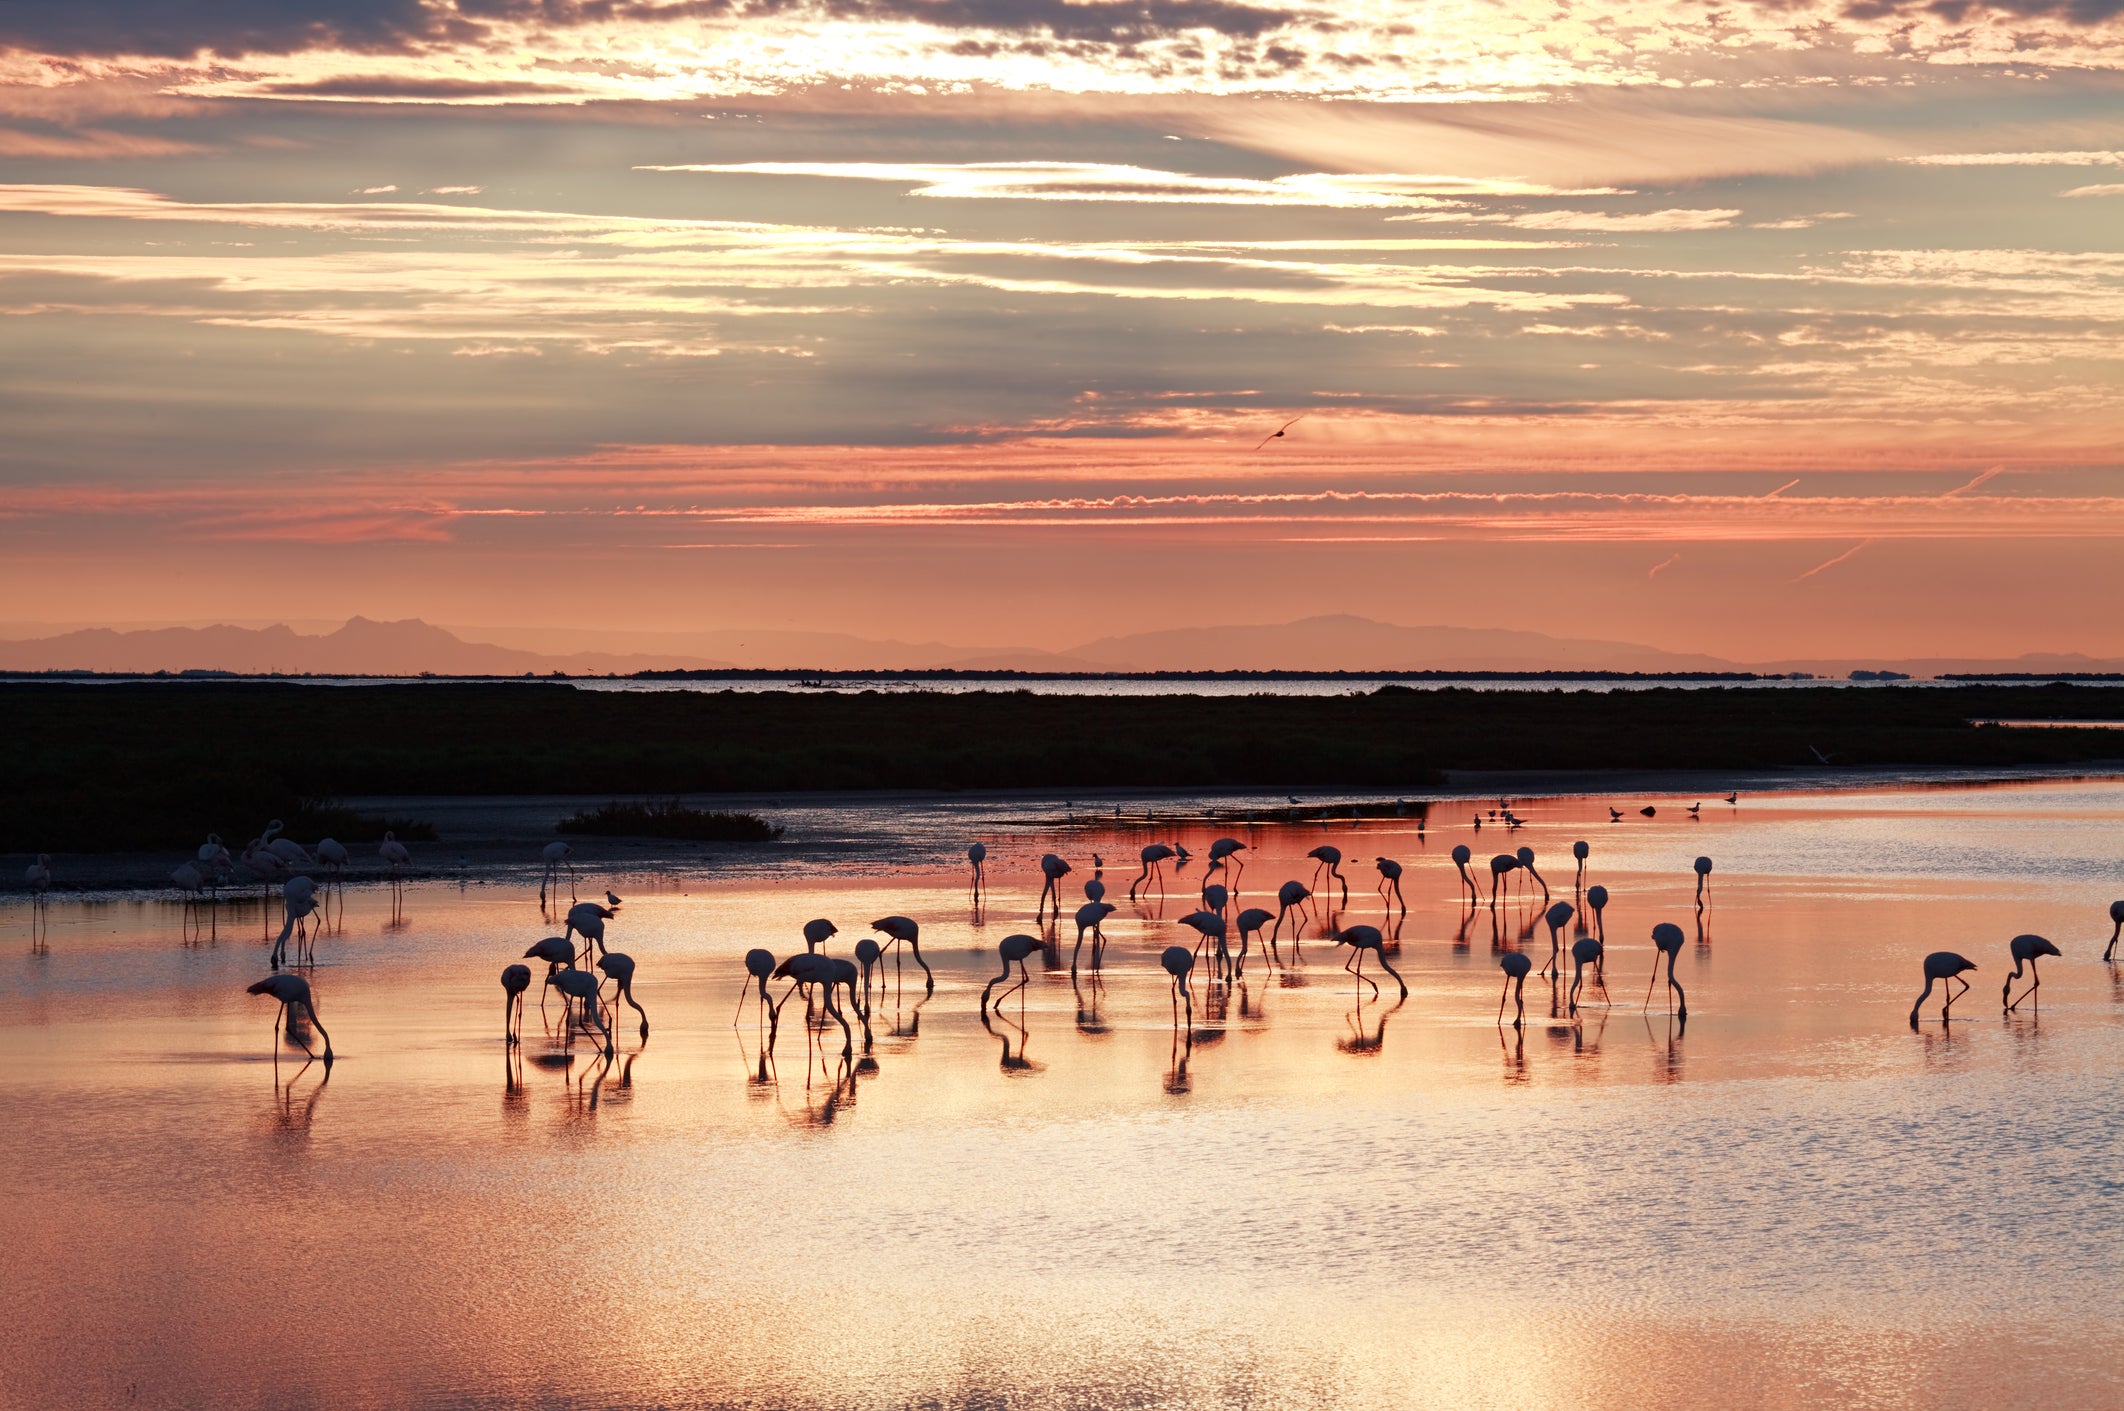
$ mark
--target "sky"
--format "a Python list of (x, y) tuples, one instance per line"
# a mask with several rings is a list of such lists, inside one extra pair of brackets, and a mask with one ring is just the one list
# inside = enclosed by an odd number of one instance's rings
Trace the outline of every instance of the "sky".
[(72, 0), (0, 8), (0, 592), (6, 626), (419, 617), (449, 625), (651, 632), (744, 626), (1060, 649), (1119, 632), (1353, 613), (1399, 623), (1523, 628), (1749, 659), (2124, 650), (2124, 0), (1785, 0), (1757, 5), (1043, 0)]

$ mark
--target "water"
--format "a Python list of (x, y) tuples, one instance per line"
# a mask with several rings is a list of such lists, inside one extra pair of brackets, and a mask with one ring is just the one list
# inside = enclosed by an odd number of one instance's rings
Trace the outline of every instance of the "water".
[[(1545, 1406), (2115, 1406), (2124, 1392), (2124, 969), (2098, 963), (2117, 895), (2124, 782), (1764, 795), (1610, 825), (1605, 800), (1514, 801), (1520, 832), (1377, 820), (1248, 829), (1242, 905), (1313, 869), (1305, 850), (1332, 841), (1349, 857), (1350, 922), (1382, 920), (1370, 858), (1401, 858), (1409, 910), (1381, 1000), (1353, 982), (1317, 923), (1222, 996), (1196, 978), (1193, 1028), (1177, 1025), (1156, 949), (1181, 938), (1212, 830), (1179, 830), (1198, 858), (1146, 906), (1126, 902), (1142, 828), (1035, 826), (989, 833), (991, 899), (977, 916), (940, 840), (964, 814), (901, 801), (841, 828), (904, 833), (905, 853), (857, 849), (819, 866), (583, 878), (626, 895), (611, 941), (637, 958), (652, 1037), (623, 1009), (611, 1066), (528, 1011), (521, 1063), (504, 1058), (498, 970), (546, 933), (527, 874), (347, 888), (312, 978), (339, 1060), (329, 1073), (271, 1032), (273, 1005), (242, 990), (263, 972), (260, 910), (226, 905), (201, 935), (181, 905), (150, 896), (56, 897), (34, 953), (27, 905), (0, 912), (0, 1121), (12, 1198), (0, 1206), (15, 1292), (0, 1406)], [(837, 918), (842, 955), (874, 916), (916, 915), (938, 986), (926, 1003), (913, 964), (876, 1010), (875, 1071), (840, 1076), (838, 1028), (814, 1039), (791, 1007), (765, 1083), (737, 958), (753, 944), (789, 953), (806, 918)], [(1573, 838), (1606, 887), (1612, 1005), (1565, 1012), (1567, 987), (1530, 979), (1525, 1030), (1497, 1026), (1500, 945), (1549, 954), (1538, 889), (1471, 911), (1457, 902), (1452, 843), (1489, 855), (1530, 845), (1553, 893), (1571, 899)], [(1100, 850), (1118, 912), (1102, 981), (1068, 976), (1071, 929), (986, 1029), (976, 1009), (1001, 936), (1030, 928), (1040, 852), (1072, 857), (1068, 903)], [(1921, 954), (1957, 948), (1980, 963), (1952, 1026), (1907, 1024)], [(2000, 1015), (2006, 937), (2033, 929), (2059, 942), (2036, 1008)], [(1653, 991), (1650, 924), (1681, 923), (1687, 1024)], [(1716, 859), (1700, 928), (1691, 859)]]

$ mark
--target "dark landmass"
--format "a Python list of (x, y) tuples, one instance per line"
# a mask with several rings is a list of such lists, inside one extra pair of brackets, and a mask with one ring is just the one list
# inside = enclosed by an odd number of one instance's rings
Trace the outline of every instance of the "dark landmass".
[(2124, 720), (2124, 691), (2069, 685), (1514, 692), (1397, 687), (1344, 696), (1060, 696), (1029, 693), (588, 692), (549, 683), (396, 685), (332, 691), (288, 683), (208, 683), (0, 684), (0, 851), (115, 851), (194, 846), (211, 830), (240, 842), (273, 816), (290, 821), (347, 796), (564, 794), (605, 798), (809, 790), (1229, 787), (1340, 787), (1418, 799), (1450, 770), (1713, 770), (1872, 766), (1990, 768), (2108, 763), (2124, 752), (2117, 730), (2002, 728), (1973, 720)]

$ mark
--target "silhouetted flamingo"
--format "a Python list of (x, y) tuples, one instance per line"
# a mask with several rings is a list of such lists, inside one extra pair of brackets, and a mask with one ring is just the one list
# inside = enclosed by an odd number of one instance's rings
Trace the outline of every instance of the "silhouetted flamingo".
[(1049, 898), (1053, 899), (1057, 917), (1060, 911), (1059, 892), (1059, 881), (1073, 870), (1068, 862), (1054, 853), (1043, 854), (1040, 865), (1045, 880), (1040, 899), (1036, 906), (1036, 922), (1040, 919)]
[(1685, 937), (1680, 927), (1672, 923), (1662, 922), (1652, 928), (1651, 937), (1657, 949), (1652, 979), (1649, 983), (1644, 1007), (1649, 1008), (1649, 1000), (1653, 985), (1657, 981), (1659, 955), (1663, 954), (1667, 961), (1668, 984), (1680, 1001), (1676, 1009), (1677, 1016), (1685, 1019), (1687, 1015), (1685, 993), (1674, 976), (1675, 962), (1685, 943)]
[(1102, 929), (1103, 920), (1117, 909), (1113, 904), (1091, 900), (1079, 908), (1075, 914), (1077, 933), (1071, 961), (1071, 974), (1075, 975), (1086, 929), (1092, 932), (1094, 945), (1093, 970), (1103, 967), (1103, 949), (1105, 942)]
[(1378, 928), (1368, 925), (1358, 925), (1339, 930), (1334, 936), (1336, 942), (1352, 947), (1351, 957), (1345, 964), (1345, 969), (1372, 987), (1377, 995), (1379, 986), (1362, 972), (1362, 957), (1368, 951), (1377, 957), (1379, 965), (1395, 978), (1402, 998), (1406, 999), (1408, 992), (1406, 984), (1384, 956), (1384, 938)]
[(889, 937), (882, 950), (893, 950), (903, 943), (925, 973), (925, 994), (934, 993), (934, 975), (922, 956), (919, 947), (919, 924), (906, 916), (895, 915), (878, 919), (872, 923), (872, 929)]
[(1282, 885), (1278, 893), (1279, 907), (1274, 928), (1271, 934), (1273, 940), (1280, 937), (1280, 927), (1285, 916), (1292, 908), (1300, 905), (1312, 896), (1311, 892), (1304, 884), (1291, 880)]
[(984, 889), (985, 877), (984, 867), (987, 850), (984, 843), (976, 842), (968, 847), (966, 854), (970, 865), (972, 888), (977, 893)]
[(600, 981), (588, 971), (571, 967), (549, 974), (546, 983), (548, 987), (559, 990), (566, 1000), (579, 1001), (583, 1013), (587, 1014), (604, 1038), (603, 1052), (608, 1059), (614, 1055), (614, 1046), (609, 1028), (603, 1019), (598, 1001)]
[(1497, 1018), (1501, 1024), (1504, 1001), (1507, 995), (1514, 997), (1517, 1007), (1514, 1024), (1515, 1030), (1522, 1025), (1524, 1013), (1523, 989), (1524, 979), (1531, 973), (1533, 966), (1531, 958), (1523, 952), (1507, 951), (1500, 957), (1500, 967), (1506, 977)]
[(351, 857), (346, 847), (333, 838), (325, 836), (316, 846), (314, 854), (329, 878), (343, 879)]
[(1515, 854), (1520, 866), (1542, 887), (1544, 906), (1550, 902), (1550, 893), (1545, 881), (1535, 866), (1535, 852), (1529, 847), (1520, 847)]
[[(566, 937), (546, 937), (524, 952), (524, 959), (538, 959), (547, 963), (546, 985), (550, 987), (553, 975), (561, 968), (573, 966), (578, 954), (571, 943)], [(542, 987), (542, 1016), (545, 1011), (545, 993)]]
[(1405, 914), (1407, 907), (1401, 891), (1401, 880), (1404, 868), (1397, 860), (1378, 856), (1374, 861), (1381, 878), (1378, 889), (1384, 905), (1389, 905), (1390, 895), (1393, 903), (1398, 903)]
[[(853, 949), (856, 961), (861, 968), (861, 979), (863, 990), (862, 1010), (867, 1015), (869, 1008), (873, 968), (881, 968), (882, 950), (876, 940), (870, 937), (858, 939)], [(878, 982), (882, 989), (882, 974)]]
[(1235, 855), (1247, 848), (1246, 844), (1234, 838), (1224, 837), (1213, 841), (1208, 852), (1208, 864), (1205, 874), (1205, 880), (1209, 873), (1224, 869), (1233, 877), (1232, 887), (1237, 888), (1237, 871), (1243, 871), (1244, 862)]
[(601, 954), (605, 944), (605, 921), (614, 915), (610, 909), (598, 903), (586, 901), (577, 903), (567, 913), (564, 936), (580, 934), (586, 942), (583, 952), (586, 956), (593, 945)]
[(1085, 881), (1083, 885), (1083, 892), (1088, 901), (1095, 902), (1102, 902), (1106, 892), (1106, 887), (1102, 880), (1096, 876)]
[(283, 888), (284, 925), (275, 943), (269, 963), (276, 969), (280, 968), (286, 957), (287, 944), (291, 936), (306, 919), (316, 913), (318, 908), (314, 882), (305, 875), (288, 879)]
[[(749, 949), (744, 958), (744, 964), (749, 976), (757, 982), (759, 1003), (764, 1007), (769, 1001), (767, 984), (777, 968), (776, 958), (770, 951), (759, 948)], [(741, 989), (733, 1024), (734, 1029), (741, 1018), (744, 995)]]
[(402, 868), (410, 864), (410, 854), (407, 848), (396, 840), (394, 831), (387, 831), (383, 840), (379, 847), (379, 855), (387, 866), (390, 876), (394, 881), (398, 879)]
[(597, 969), (617, 984), (617, 999), (622, 999), (636, 1010), (641, 1019), (640, 1037), (646, 1039), (649, 1035), (649, 1026), (645, 1011), (632, 994), (632, 981), (635, 971), (635, 963), (630, 956), (619, 952), (607, 952), (596, 961)]
[[(247, 994), (272, 996), (281, 1005), (275, 1021), (276, 1045), (282, 1022), (292, 1007), (300, 1005), (325, 1042), (325, 1050), (322, 1057), (328, 1068), (334, 1060), (330, 1036), (317, 1015), (309, 982), (302, 977), (287, 973), (276, 973), (247, 987)], [(308, 1053), (312, 1052), (305, 1042), (289, 1028), (288, 1033)]]
[(2120, 934), (2124, 934), (2124, 899), (2110, 903), (2108, 913), (2113, 922), (2113, 932), (2102, 958), (2106, 963), (2112, 960), (2118, 944)]
[(1713, 869), (1712, 859), (1707, 856), (1698, 856), (1693, 865), (1697, 880), (1696, 899), (1699, 904), (1703, 901), (1709, 877)]
[(500, 979), (505, 992), (505, 1045), (519, 1045), (520, 1019), (524, 994), (530, 984), (531, 974), (529, 967), (520, 963), (515, 963), (503, 968)]
[(1274, 920), (1274, 914), (1262, 908), (1249, 908), (1240, 912), (1236, 918), (1236, 923), (1240, 944), (1236, 965), (1237, 972), (1243, 974), (1244, 963), (1248, 953), (1250, 937), (1258, 938), (1262, 927)]
[(1192, 1028), (1192, 1004), (1191, 973), (1194, 963), (1194, 953), (1189, 947), (1176, 945), (1165, 948), (1160, 955), (1160, 964), (1171, 977), (1176, 1022), (1178, 1018), (1179, 995), (1185, 990), (1187, 1005), (1187, 1023), (1190, 1033)]
[(1576, 863), (1576, 874), (1574, 882), (1574, 892), (1583, 886), (1587, 862), (1590, 854), (1589, 844), (1584, 839), (1572, 843), (1572, 853)]
[(575, 876), (572, 863), (572, 848), (566, 841), (556, 840), (543, 845), (542, 854), (542, 878), (539, 896), (540, 904), (544, 905), (547, 899), (549, 888), (556, 891), (561, 871), (565, 866), (571, 890), (571, 902), (575, 900)]
[(1341, 884), (1341, 905), (1346, 908), (1348, 903), (1346, 878), (1339, 871), (1342, 855), (1338, 848), (1324, 844), (1309, 851), (1306, 856), (1317, 861), (1314, 879), (1317, 882), (1323, 870), (1332, 879)]
[[(1575, 941), (1572, 948), (1574, 963), (1574, 978), (1569, 993), (1569, 1012), (1575, 1014), (1578, 1007), (1577, 998), (1582, 984), (1584, 968), (1589, 964), (1600, 965), (1604, 947), (1598, 939), (1588, 936)], [(1596, 968), (1596, 983), (1600, 984), (1605, 999), (1607, 992)]]
[(1202, 903), (1204, 909), (1221, 914), (1227, 909), (1230, 899), (1228, 889), (1222, 885), (1213, 883), (1204, 885), (1202, 892)]
[[(2054, 944), (2040, 935), (2023, 934), (2013, 937), (2009, 944), (2010, 955), (2014, 963), (2014, 968), (2002, 989), (2002, 1003), (2009, 1012), (2038, 991), (2041, 983), (2035, 962), (2042, 956), (2062, 956)], [(2031, 978), (2031, 984), (2018, 1000), (2006, 1003), (2014, 979), (2020, 978), (2024, 962)]]
[(773, 1052), (778, 1034), (779, 1009), (797, 992), (816, 985), (821, 990), (824, 1010), (842, 1027), (844, 1034), (843, 1060), (853, 1059), (852, 1031), (834, 998), (833, 991), (840, 978), (832, 958), (811, 952), (791, 955), (776, 968), (771, 978), (786, 978), (792, 981), (791, 989), (771, 1009), (769, 1051)]
[(1163, 843), (1153, 843), (1142, 848), (1140, 854), (1142, 869), (1137, 878), (1131, 882), (1128, 895), (1131, 901), (1135, 900), (1139, 886), (1145, 885), (1148, 880), (1155, 876), (1162, 896), (1164, 889), (1162, 866), (1163, 861), (1176, 855), (1173, 847)]
[(1551, 904), (1543, 916), (1551, 934), (1552, 954), (1542, 972), (1545, 976), (1553, 969), (1560, 975), (1560, 959), (1561, 951), (1560, 932), (1562, 927), (1569, 923), (1575, 913), (1571, 903), (1558, 901)]
[(1027, 959), (1044, 948), (1044, 942), (1037, 937), (1023, 934), (1014, 934), (1003, 939), (997, 948), (1002, 967), (998, 975), (990, 980), (983, 990), (980, 1003), (981, 1012), (985, 1015), (989, 1004), (989, 996), (995, 985), (1008, 977), (1010, 966), (1015, 963), (1020, 969), (1020, 980), (998, 997), (998, 1002), (1009, 994), (1023, 988), (1029, 981), (1029, 973), (1025, 964)]
[[(1919, 1010), (1937, 982), (1942, 983), (1943, 1001), (1941, 1017), (1943, 1023), (1948, 1021), (1952, 1003), (1970, 988), (1969, 983), (1960, 979), (1961, 974), (1978, 968), (1974, 962), (1954, 952), (1942, 951), (1928, 954), (1923, 961), (1924, 988), (1913, 1005), (1909, 1021), (1914, 1029), (1918, 1024)], [(1960, 983), (1962, 990), (1947, 992), (1946, 982)]]
[(1223, 917), (1212, 911), (1198, 910), (1178, 919), (1178, 923), (1196, 931), (1201, 938), (1195, 948), (1198, 954), (1202, 947), (1214, 942), (1220, 977), (1228, 969), (1229, 955), (1226, 942), (1227, 930)]
[(1480, 891), (1468, 869), (1472, 856), (1470, 848), (1463, 844), (1454, 846), (1451, 856), (1462, 882), (1466, 888), (1472, 903), (1480, 904)]
[(1501, 884), (1506, 877), (1520, 866), (1519, 860), (1515, 854), (1496, 854), (1491, 860), (1490, 865), (1493, 881), (1490, 903), (1494, 911)]

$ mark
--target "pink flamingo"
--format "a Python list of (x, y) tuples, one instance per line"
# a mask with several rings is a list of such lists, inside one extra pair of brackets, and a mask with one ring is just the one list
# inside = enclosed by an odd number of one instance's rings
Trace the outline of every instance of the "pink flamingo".
[(331, 1040), (315, 1009), (311, 988), (307, 980), (292, 974), (283, 972), (274, 974), (247, 987), (247, 994), (267, 995), (276, 999), (281, 1007), (275, 1022), (276, 1040), (283, 1017), (291, 1021), (287, 1033), (308, 1053), (313, 1053), (292, 1027), (292, 1007), (299, 1005), (326, 1043), (322, 1058), (328, 1069), (334, 1060)]
[(520, 1029), (523, 998), (531, 979), (531, 971), (527, 965), (515, 963), (504, 968), (501, 974), (501, 983), (505, 992), (505, 1044), (513, 1047), (520, 1044)]
[(1470, 848), (1464, 844), (1454, 846), (1451, 856), (1461, 880), (1469, 895), (1471, 903), (1480, 904), (1480, 892), (1468, 868), (1472, 855)]
[[(1911, 1010), (1910, 1023), (1914, 1029), (1917, 1025), (1921, 1006), (1931, 993), (1935, 982), (1940, 983), (1943, 991), (1942, 1023), (1949, 1021), (1952, 1002), (1971, 987), (1959, 977), (1964, 973), (1978, 968), (1974, 962), (1954, 952), (1941, 951), (1928, 954), (1922, 962), (1925, 985)], [(1959, 983), (1962, 989), (1950, 993), (1946, 988), (1947, 983)]]
[(1652, 980), (1648, 985), (1645, 1007), (1649, 1009), (1649, 1000), (1653, 985), (1657, 981), (1659, 955), (1664, 955), (1667, 962), (1667, 979), (1670, 988), (1678, 998), (1677, 1017), (1687, 1019), (1686, 996), (1674, 975), (1675, 962), (1685, 942), (1685, 936), (1680, 927), (1672, 923), (1664, 922), (1653, 926), (1651, 936), (1657, 950)]
[(1072, 954), (1071, 973), (1075, 976), (1086, 930), (1091, 930), (1094, 946), (1092, 968), (1097, 971), (1103, 967), (1103, 951), (1105, 940), (1101, 927), (1104, 919), (1118, 909), (1112, 904), (1094, 900), (1082, 905), (1075, 914), (1077, 933), (1075, 947)]
[(1060, 909), (1059, 890), (1059, 881), (1073, 870), (1068, 861), (1053, 853), (1047, 853), (1041, 858), (1040, 865), (1045, 880), (1039, 901), (1036, 905), (1036, 923), (1041, 919), (1048, 900), (1052, 897), (1057, 917)]

